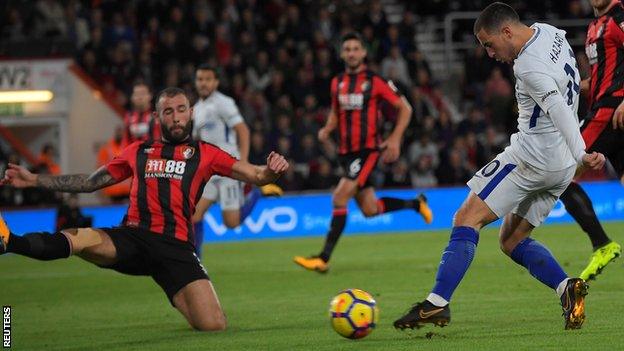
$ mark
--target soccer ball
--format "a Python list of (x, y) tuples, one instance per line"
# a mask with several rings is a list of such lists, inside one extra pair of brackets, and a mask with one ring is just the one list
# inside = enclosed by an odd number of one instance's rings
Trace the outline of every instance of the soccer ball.
[(358, 289), (348, 289), (341, 292), (333, 298), (330, 304), (330, 321), (333, 328), (337, 333), (344, 337), (352, 339), (357, 339), (362, 338), (371, 333), (376, 326), (378, 320), (379, 312), (376, 302), (370, 294), (365, 291)]

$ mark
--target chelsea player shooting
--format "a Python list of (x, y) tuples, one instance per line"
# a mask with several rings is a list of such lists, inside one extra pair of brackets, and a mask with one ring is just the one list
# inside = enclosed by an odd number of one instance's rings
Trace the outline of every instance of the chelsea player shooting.
[(518, 132), (511, 136), (510, 145), (492, 161), (479, 170), (467, 184), (472, 191), (455, 215), (449, 243), (442, 255), (434, 288), (424, 301), (413, 306), (409, 312), (394, 322), (396, 328), (418, 328), (427, 323), (443, 326), (450, 322), (450, 299), (473, 259), (479, 239), (479, 230), (499, 218), (504, 218), (500, 231), (499, 240), (502, 251), (518, 264), (526, 268), (532, 276), (555, 291), (560, 298), (566, 329), (579, 329), (585, 320), (584, 298), (587, 293), (587, 284), (581, 278), (570, 278), (545, 246), (530, 237), (532, 230), (543, 222), (559, 197), (571, 182), (578, 167), (601, 169), (606, 159), (601, 153), (586, 153), (576, 113), (578, 105), (580, 79), (574, 55), (565, 37), (565, 31), (543, 23), (536, 23), (529, 27), (520, 22), (518, 15), (509, 5), (498, 2), (485, 7), (474, 25), (474, 33), (491, 58), (513, 65), (518, 105)]

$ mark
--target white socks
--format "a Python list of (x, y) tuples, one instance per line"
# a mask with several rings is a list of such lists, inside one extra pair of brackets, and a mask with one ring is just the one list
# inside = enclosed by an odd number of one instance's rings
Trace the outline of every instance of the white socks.
[(566, 287), (567, 283), (570, 278), (566, 278), (561, 282), (557, 285), (556, 292), (559, 297), (561, 297), (563, 294)]
[[(433, 304), (433, 305), (439, 307), (443, 307), (450, 303), (447, 300), (440, 296), (434, 293), (430, 293), (426, 299), (428, 301)], [(565, 284), (564, 287), (565, 289)]]

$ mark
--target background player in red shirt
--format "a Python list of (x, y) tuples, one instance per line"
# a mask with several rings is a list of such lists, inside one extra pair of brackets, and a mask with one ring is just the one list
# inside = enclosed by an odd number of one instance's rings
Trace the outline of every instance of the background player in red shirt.
[[(341, 57), (346, 65), (345, 71), (332, 79), (331, 86), (332, 105), (326, 125), (318, 131), (318, 139), (322, 142), (327, 142), (334, 129), (338, 131), (340, 163), (345, 173), (333, 193), (333, 212), (329, 231), (326, 237), (325, 245), (320, 254), (309, 257), (295, 256), (294, 261), (306, 269), (325, 273), (329, 268), (327, 263), (335, 246), (345, 227), (348, 201), (354, 196), (360, 209), (367, 218), (384, 213), (404, 209), (412, 209), (420, 213), (428, 224), (432, 221), (432, 214), (426, 203), (425, 197), (421, 195), (415, 199), (407, 200), (386, 197), (377, 199), (369, 177), (377, 162), (381, 152), (382, 161), (389, 163), (396, 161), (400, 154), (402, 138), (411, 118), (411, 107), (405, 98), (400, 95), (394, 85), (367, 69), (365, 62), (367, 53), (362, 37), (357, 33), (349, 33), (342, 37)], [(383, 100), (397, 108), (398, 116), (394, 130), (383, 142), (378, 130), (379, 114), (379, 103)]]
[(132, 109), (124, 114), (124, 134), (123, 139), (124, 145), (128, 145), (136, 141), (160, 140), (161, 129), (158, 117), (154, 117), (150, 107), (152, 98), (152, 93), (150, 88), (145, 82), (138, 82), (133, 85), (131, 100)]
[(73, 192), (90, 192), (119, 182), (129, 177), (133, 177), (129, 208), (122, 226), (114, 228), (89, 228), (69, 229), (54, 233), (30, 233), (20, 236), (12, 234), (0, 216), (0, 253), (11, 252), (41, 260), (52, 260), (76, 255), (103, 268), (110, 268), (126, 274), (151, 276), (166, 293), (172, 305), (182, 313), (192, 327), (199, 330), (223, 330), (226, 326), (226, 320), (217, 296), (204, 268), (194, 254), (192, 223), (191, 218), (197, 197), (210, 177), (217, 174), (260, 185), (274, 182), (289, 166), (282, 156), (275, 153), (269, 154), (266, 166), (256, 166), (236, 159), (214, 146), (200, 141), (192, 141), (190, 137), (192, 109), (183, 90), (176, 88), (167, 88), (160, 93), (156, 105), (156, 113), (162, 124), (163, 141), (132, 143), (119, 156), (90, 175), (82, 174), (53, 176), (32, 174), (23, 167), (11, 164), (0, 184), (21, 188), (37, 186), (56, 191)]
[[(589, 98), (589, 113), (581, 127), (582, 134), (588, 152), (595, 151), (604, 154), (621, 178), (624, 173), (624, 29), (624, 9), (619, 0), (590, 0), (596, 17), (589, 26), (585, 46), (591, 69), (590, 78), (581, 82), (581, 91)], [(581, 272), (580, 277), (585, 280), (592, 280), (612, 261), (621, 254), (621, 246), (608, 237), (596, 216), (591, 200), (578, 183), (572, 182), (560, 197), (570, 215), (575, 219), (590, 238), (594, 251), (586, 268)]]

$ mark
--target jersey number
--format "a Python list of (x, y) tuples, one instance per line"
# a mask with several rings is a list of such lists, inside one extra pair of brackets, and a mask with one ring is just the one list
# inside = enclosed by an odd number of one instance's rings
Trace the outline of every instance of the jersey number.
[[(574, 96), (579, 94), (580, 86), (576, 81), (576, 75), (574, 70), (567, 62), (564, 67), (564, 72), (572, 78), (568, 81), (566, 95), (568, 99), (566, 103), (570, 106), (572, 106), (574, 102)], [(541, 112), (541, 108), (536, 104), (534, 107), (529, 123), (529, 129), (535, 127), (539, 116)]]
[(578, 94), (580, 89), (580, 85), (576, 83), (576, 77), (574, 69), (567, 63), (566, 63), (564, 67), (564, 70), (568, 76), (569, 74), (571, 78), (567, 85), (567, 93), (566, 93), (568, 98), (567, 105), (572, 106), (574, 102), (573, 97)]

